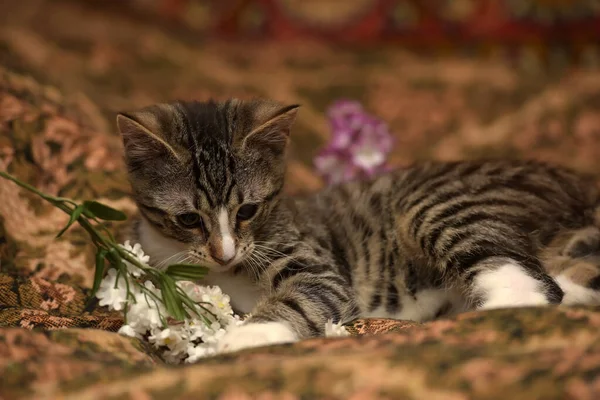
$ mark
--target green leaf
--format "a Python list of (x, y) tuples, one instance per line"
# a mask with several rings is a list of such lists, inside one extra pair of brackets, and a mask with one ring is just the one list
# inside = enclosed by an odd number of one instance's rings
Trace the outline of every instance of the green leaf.
[(83, 205), (78, 205), (73, 211), (70, 216), (70, 218), (66, 226), (57, 234), (56, 238), (60, 238), (68, 229), (79, 217), (84, 210), (85, 206)]
[(98, 249), (96, 255), (96, 259), (94, 279), (91, 295), (92, 298), (95, 297), (97, 291), (101, 283), (104, 273), (105, 263), (105, 259), (108, 252), (104, 249)]
[(190, 274), (168, 273), (170, 274), (168, 275), (176, 281), (185, 281), (194, 282), (200, 279), (202, 279), (197, 276), (199, 275), (191, 274)]
[(186, 313), (180, 296), (177, 292), (177, 288), (175, 282), (171, 277), (166, 275), (161, 275), (160, 282), (163, 300), (168, 312), (176, 319), (180, 321), (184, 320), (186, 316)]
[(123, 221), (127, 219), (126, 214), (121, 211), (115, 209), (104, 204), (100, 203), (96, 201), (85, 201), (84, 204), (85, 209), (84, 214), (91, 217), (96, 217), (103, 220), (114, 221)]
[(208, 268), (199, 265), (193, 264), (171, 264), (167, 269), (165, 273), (169, 276), (176, 280), (186, 280), (193, 281), (201, 279), (209, 272)]

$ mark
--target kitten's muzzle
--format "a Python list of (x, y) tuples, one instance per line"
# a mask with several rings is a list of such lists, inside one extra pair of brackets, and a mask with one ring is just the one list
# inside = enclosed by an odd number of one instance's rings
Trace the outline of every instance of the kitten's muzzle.
[(223, 259), (219, 257), (214, 254), (211, 253), (211, 256), (213, 260), (217, 263), (221, 265), (225, 265), (232, 259)]
[(209, 250), (211, 258), (212, 258), (215, 263), (225, 266), (226, 265), (234, 258), (235, 254), (231, 254), (224, 252), (221, 248), (214, 246), (210, 246)]

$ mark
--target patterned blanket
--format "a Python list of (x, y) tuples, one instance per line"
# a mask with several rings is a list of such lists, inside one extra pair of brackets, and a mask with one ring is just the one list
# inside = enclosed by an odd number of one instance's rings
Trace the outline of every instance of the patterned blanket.
[[(122, 166), (120, 140), (113, 128), (114, 112), (170, 98), (206, 98), (210, 93), (266, 96), (304, 104), (293, 141), (288, 191), (314, 190), (323, 185), (310, 164), (316, 149), (328, 139), (323, 110), (340, 95), (351, 95), (390, 123), (398, 141), (391, 162), (399, 166), (418, 159), (450, 159), (486, 156), (535, 157), (594, 172), (600, 157), (600, 74), (596, 71), (572, 69), (565, 71), (517, 69), (501, 64), (455, 58), (432, 62), (392, 49), (353, 51), (328, 48), (325, 44), (267, 45), (251, 49), (237, 44), (193, 44), (143, 22), (113, 16), (108, 30), (106, 16), (66, 2), (57, 2), (50, 20), (14, 12), (12, 24), (0, 27), (0, 170), (6, 170), (47, 192), (80, 200), (97, 199), (131, 214), (135, 212)], [(93, 252), (83, 231), (75, 227), (60, 239), (53, 238), (68, 217), (10, 183), (0, 180), (0, 399), (88, 398), (351, 399), (595, 399), (600, 398), (600, 309), (555, 307), (477, 312), (424, 324), (387, 320), (358, 320), (347, 326), (353, 337), (313, 340), (210, 358), (193, 365), (168, 367), (142, 342), (115, 334), (123, 322), (119, 315), (100, 308), (84, 308), (93, 277)], [(127, 224), (114, 224), (110, 229), (122, 234)]]

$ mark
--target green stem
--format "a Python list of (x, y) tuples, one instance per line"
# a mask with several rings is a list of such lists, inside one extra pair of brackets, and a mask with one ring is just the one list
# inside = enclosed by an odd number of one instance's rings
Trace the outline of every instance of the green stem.
[(0, 176), (13, 182), (19, 186), (28, 190), (34, 193), (53, 204), (60, 200), (52, 196), (47, 195), (40, 191), (34, 187), (24, 182), (22, 182), (15, 177), (3, 171), (0, 171)]
[[(126, 250), (114, 243), (114, 239), (110, 238), (109, 239), (98, 233), (86, 218), (84, 215), (78, 217), (77, 221), (92, 238), (96, 246), (99, 247), (99, 244), (109, 250), (114, 247), (122, 258), (139, 268), (145, 271), (149, 271), (148, 267), (141, 263)], [(78, 205), (71, 200), (59, 197), (50, 196), (40, 191), (33, 186), (19, 180), (15, 177), (3, 171), (0, 171), (0, 176), (5, 178), (13, 182), (19, 186), (39, 196), (64, 212), (69, 215), (71, 215), (73, 210), (64, 204), (65, 201), (75, 206)]]
[[(108, 250), (115, 247), (121, 256), (129, 262), (133, 264), (137, 267), (143, 270), (148, 269), (140, 263), (125, 250), (118, 246), (108, 240), (104, 236), (99, 234), (84, 216), (79, 216), (77, 221), (90, 235), (97, 247), (100, 244)], [(39, 196), (64, 212), (70, 216), (73, 210), (64, 204), (62, 203), (68, 200), (61, 198), (57, 198), (53, 196), (47, 195), (34, 187), (33, 186), (19, 180), (15, 177), (3, 171), (0, 171), (0, 176), (1, 176), (13, 182), (19, 186)]]
[[(152, 269), (142, 263), (127, 250), (117, 244), (107, 228), (95, 218), (93, 218), (108, 235), (108, 238), (98, 232), (83, 214), (77, 218), (78, 224), (89, 234), (94, 244), (98, 248), (103, 248), (117, 253), (119, 257), (123, 259), (145, 272), (146, 274), (154, 276), (160, 281), (164, 280), (165, 276), (164, 272)], [(72, 215), (74, 208), (78, 206), (74, 201), (69, 199), (48, 195), (42, 192), (31, 185), (21, 181), (12, 175), (4, 171), (0, 171), (0, 176), (37, 195), (68, 215)], [(189, 303), (193, 304), (192, 300), (178, 287), (176, 293), (193, 309)], [(119, 272), (124, 274), (127, 285), (128, 299), (131, 294), (128, 280), (126, 276), (128, 272), (126, 267), (122, 265), (122, 268), (118, 268)], [(200, 304), (197, 305), (216, 319), (215, 315)], [(155, 294), (148, 290), (143, 285), (138, 284), (143, 290), (158, 298)], [(121, 265), (121, 260), (114, 261)], [(205, 319), (207, 317), (201, 316)]]
[[(71, 215), (72, 211), (69, 207), (64, 204), (65, 200), (63, 199), (48, 195), (40, 191), (33, 186), (19, 180), (15, 177), (3, 171), (0, 171), (0, 176), (13, 182), (19, 186), (37, 195), (69, 215)], [(99, 242), (109, 250), (112, 246), (105, 238), (97, 233), (93, 227), (84, 217), (80, 216), (77, 221), (92, 237), (95, 243)]]

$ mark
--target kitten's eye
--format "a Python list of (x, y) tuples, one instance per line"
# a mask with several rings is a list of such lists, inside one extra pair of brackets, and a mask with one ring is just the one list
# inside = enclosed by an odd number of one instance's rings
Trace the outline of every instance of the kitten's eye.
[(256, 213), (259, 207), (255, 204), (245, 204), (240, 207), (238, 211), (236, 216), (237, 220), (242, 221), (248, 220), (253, 217)]
[(187, 227), (191, 227), (200, 226), (202, 222), (201, 218), (200, 218), (199, 214), (195, 213), (185, 213), (187, 214), (182, 214), (177, 216), (178, 221), (183, 225)]

